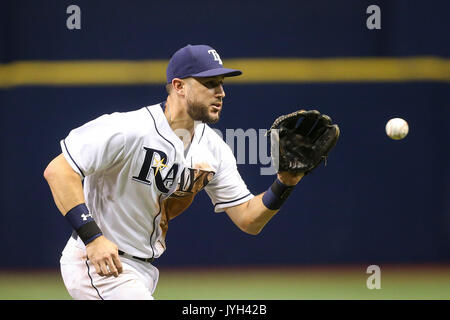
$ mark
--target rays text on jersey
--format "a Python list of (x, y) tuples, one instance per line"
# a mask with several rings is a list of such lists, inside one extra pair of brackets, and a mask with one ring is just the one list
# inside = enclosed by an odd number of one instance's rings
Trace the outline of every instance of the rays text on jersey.
[[(169, 159), (166, 153), (162, 151), (146, 147), (143, 147), (145, 154), (144, 160), (138, 175), (132, 177), (133, 180), (144, 184), (151, 185), (150, 174), (151, 170), (153, 170), (153, 178), (157, 188), (160, 192), (164, 193), (168, 193), (171, 186), (172, 186), (176, 179), (179, 167), (179, 164), (175, 163), (169, 169), (164, 178), (162, 176), (162, 171), (166, 171), (164, 169), (168, 168)], [(157, 158), (158, 155), (159, 161)]]

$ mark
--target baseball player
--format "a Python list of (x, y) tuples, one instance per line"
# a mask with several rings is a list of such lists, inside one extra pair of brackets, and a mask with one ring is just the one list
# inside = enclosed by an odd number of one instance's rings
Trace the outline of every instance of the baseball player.
[(167, 101), (129, 112), (106, 114), (73, 130), (60, 142), (62, 153), (50, 162), (44, 173), (57, 207), (74, 230), (63, 251), (60, 261), (62, 277), (68, 291), (74, 299), (152, 299), (159, 275), (158, 269), (152, 264), (166, 249), (165, 239), (168, 228), (168, 222), (186, 209), (200, 190), (205, 189), (212, 202), (215, 212), (225, 212), (238, 227), (245, 232), (256, 235), (280, 208), (296, 184), (322, 161), (336, 142), (339, 131), (330, 118), (315, 111), (299, 111), (278, 118), (272, 126), (271, 133), (280, 146), (277, 178), (267, 191), (255, 196), (248, 189), (237, 169), (235, 158), (230, 148), (208, 125), (219, 120), (225, 95), (223, 84), (225, 77), (239, 76), (242, 71), (225, 68), (218, 53), (208, 45), (189, 45), (180, 49), (171, 57), (167, 69)]

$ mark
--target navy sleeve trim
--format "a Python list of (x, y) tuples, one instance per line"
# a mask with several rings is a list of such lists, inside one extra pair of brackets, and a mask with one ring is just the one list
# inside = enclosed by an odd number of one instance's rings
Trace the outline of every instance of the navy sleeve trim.
[(65, 149), (67, 153), (72, 161), (76, 166), (82, 175), (84, 179), (85, 175), (78, 165), (74, 160), (69, 151), (65, 142), (65, 138), (63, 141)]
[(248, 193), (248, 194), (242, 197), (231, 201), (223, 202), (219, 202), (214, 205), (214, 209), (217, 205), (227, 204), (235, 202), (243, 199), (251, 195), (251, 193)]

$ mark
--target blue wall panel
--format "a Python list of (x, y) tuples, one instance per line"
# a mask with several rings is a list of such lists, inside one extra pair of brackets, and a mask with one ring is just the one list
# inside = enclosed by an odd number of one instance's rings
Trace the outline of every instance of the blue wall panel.
[[(372, 263), (392, 263), (450, 262), (450, 205), (449, 138), (447, 121), (450, 117), (449, 84), (444, 82), (399, 82), (393, 83), (348, 83), (256, 84), (224, 85), (227, 94), (221, 121), (215, 126), (224, 133), (226, 128), (268, 128), (276, 117), (300, 107), (317, 109), (329, 115), (341, 126), (341, 137), (327, 164), (303, 179), (279, 214), (256, 237), (245, 234), (236, 228), (224, 213), (215, 214), (208, 197), (203, 192), (189, 209), (170, 223), (167, 241), (168, 249), (156, 264), (163, 266), (196, 265)], [(20, 1), (2, 2), (1, 20), (0, 59), (3, 63), (22, 60), (111, 59), (168, 59), (175, 50), (187, 43), (209, 43), (221, 53), (223, 60), (234, 57), (260, 57), (411, 56), (430, 55), (449, 57), (449, 45), (443, 32), (450, 26), (444, 13), (448, 2), (378, 1), (382, 11), (382, 30), (370, 31), (365, 26), (367, 1), (323, 1), (258, 1), (217, 3), (213, 2), (107, 1)], [(58, 267), (59, 254), (72, 230), (57, 210), (42, 174), (49, 161), (60, 153), (59, 142), (71, 129), (105, 113), (131, 110), (165, 100), (164, 86), (129, 86), (55, 87), (18, 87), (0, 90), (1, 115), (2, 171), (0, 241), (4, 243), (0, 268), (37, 268)], [(260, 176), (260, 165), (243, 164), (238, 168), (253, 193), (262, 192), (272, 183), (274, 176)], [(410, 134), (400, 142), (388, 139), (384, 132), (385, 122), (393, 117), (403, 117), (410, 123)], [(67, 31), (65, 7), (73, 3), (82, 9), (82, 30)]]

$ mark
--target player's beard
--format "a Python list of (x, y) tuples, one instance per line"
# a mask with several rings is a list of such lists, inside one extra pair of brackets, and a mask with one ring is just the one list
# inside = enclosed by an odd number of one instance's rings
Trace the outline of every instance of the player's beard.
[(191, 118), (195, 121), (200, 121), (204, 123), (211, 124), (215, 123), (219, 121), (221, 109), (215, 114), (215, 116), (211, 116), (209, 112), (210, 108), (210, 106), (206, 106), (202, 104), (197, 101), (195, 101), (188, 99), (187, 104), (187, 112)]

